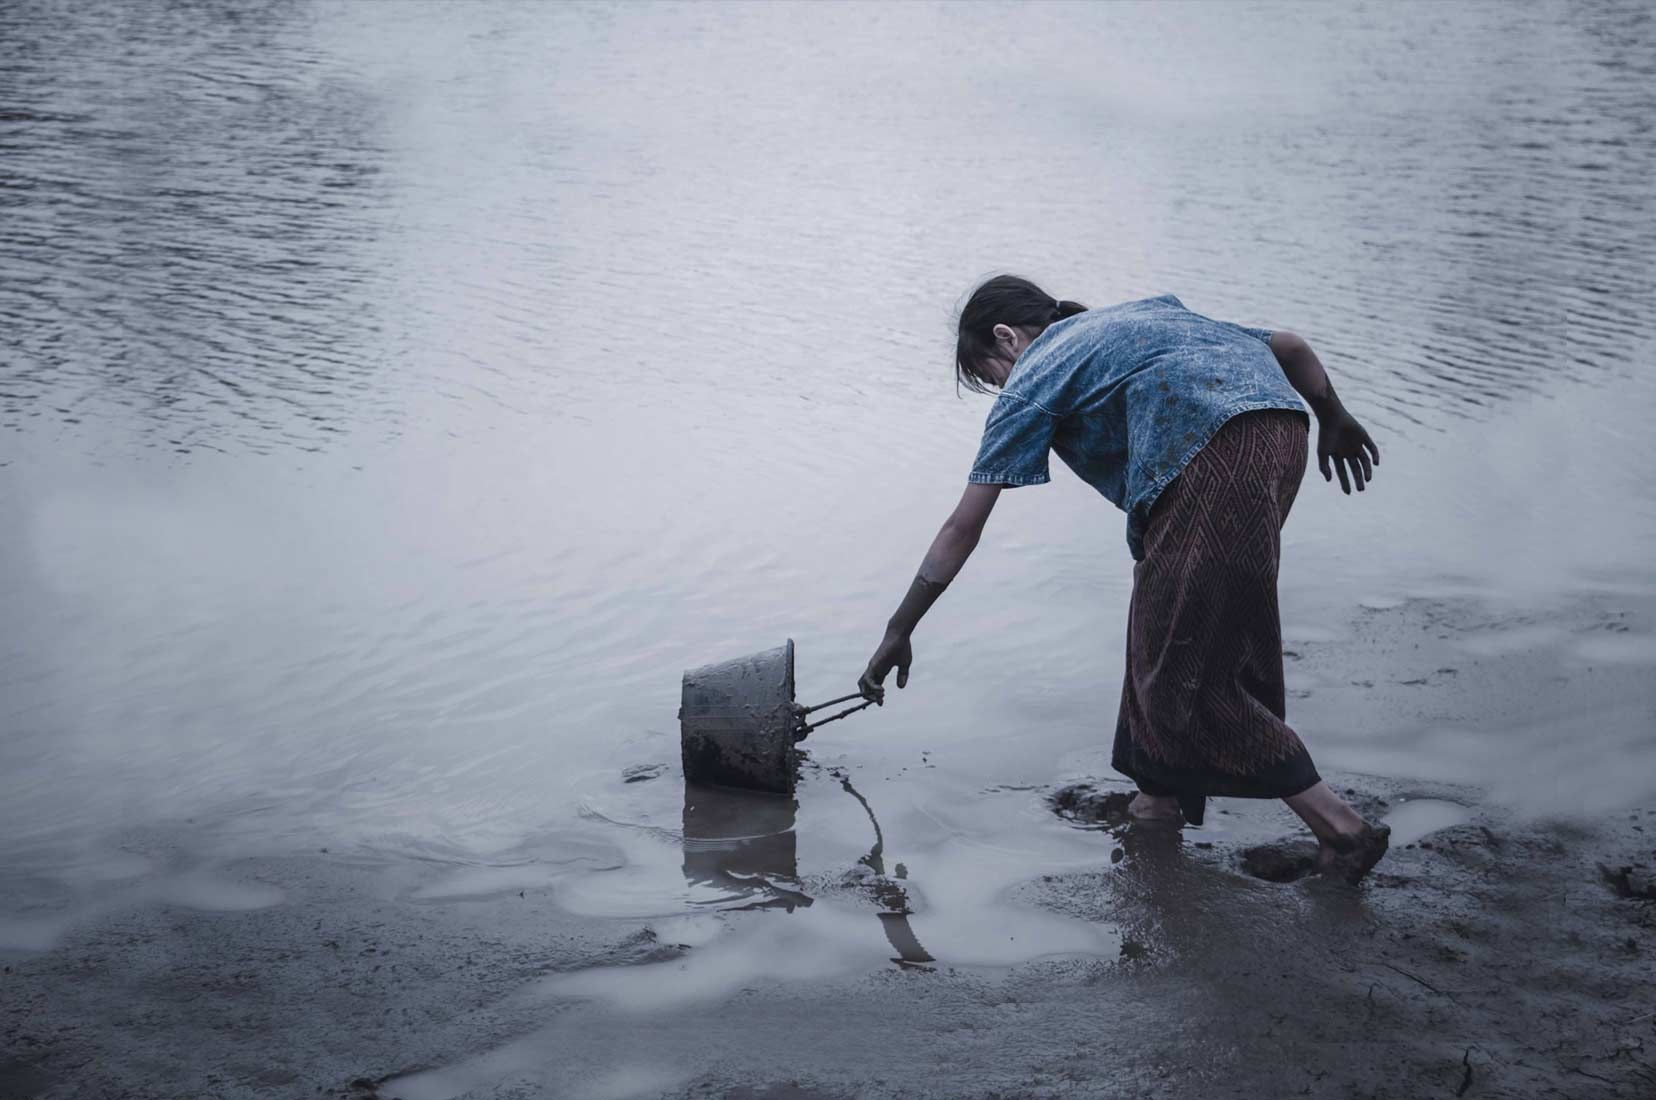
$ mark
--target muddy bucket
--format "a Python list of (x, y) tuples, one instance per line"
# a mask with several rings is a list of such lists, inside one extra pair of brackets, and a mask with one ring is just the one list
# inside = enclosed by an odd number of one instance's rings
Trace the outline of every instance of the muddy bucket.
[(685, 781), (791, 795), (797, 782), (798, 756), (796, 746), (811, 730), (870, 705), (870, 699), (814, 724), (807, 721), (811, 713), (848, 700), (862, 698), (858, 692), (807, 708), (794, 702), (794, 642), (790, 639), (781, 647), (684, 672), (679, 716)]

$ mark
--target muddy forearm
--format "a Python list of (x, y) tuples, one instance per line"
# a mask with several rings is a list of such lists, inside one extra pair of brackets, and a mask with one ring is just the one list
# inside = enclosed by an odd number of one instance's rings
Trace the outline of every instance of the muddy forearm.
[(962, 531), (949, 523), (938, 534), (927, 553), (913, 582), (887, 626), (887, 635), (908, 636), (957, 574), (977, 544), (979, 531)]
[(1304, 339), (1292, 332), (1276, 332), (1271, 339), (1271, 349), (1289, 382), (1306, 401), (1320, 419), (1342, 407), (1331, 380), (1317, 356)]

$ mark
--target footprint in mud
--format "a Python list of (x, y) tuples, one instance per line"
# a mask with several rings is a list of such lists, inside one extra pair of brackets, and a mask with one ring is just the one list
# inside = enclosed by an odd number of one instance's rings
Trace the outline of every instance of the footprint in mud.
[(1243, 850), (1240, 857), (1242, 869), (1250, 876), (1266, 881), (1277, 883), (1295, 882), (1315, 872), (1316, 846), (1305, 842), (1285, 842), (1256, 846)]
[(1128, 808), (1133, 796), (1132, 792), (1103, 790), (1090, 783), (1082, 782), (1060, 788), (1050, 796), (1051, 807), (1058, 815), (1082, 824), (1103, 825), (1117, 825), (1129, 822)]
[(1599, 868), (1605, 882), (1618, 897), (1636, 900), (1656, 900), (1656, 872), (1648, 867), (1629, 865), (1614, 867), (1600, 863)]

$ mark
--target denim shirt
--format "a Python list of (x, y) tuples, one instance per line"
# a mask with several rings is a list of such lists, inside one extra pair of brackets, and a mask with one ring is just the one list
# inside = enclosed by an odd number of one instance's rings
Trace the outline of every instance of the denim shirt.
[(1214, 320), (1190, 311), (1172, 294), (1080, 313), (1049, 325), (1021, 354), (990, 411), (969, 482), (1017, 486), (1047, 483), (1049, 448), (1084, 481), (1127, 513), (1127, 541), (1134, 560), (1142, 559), (1147, 518), (1155, 499), (1228, 419), (1246, 410), (1279, 408), (1306, 411), (1269, 348), (1271, 331)]

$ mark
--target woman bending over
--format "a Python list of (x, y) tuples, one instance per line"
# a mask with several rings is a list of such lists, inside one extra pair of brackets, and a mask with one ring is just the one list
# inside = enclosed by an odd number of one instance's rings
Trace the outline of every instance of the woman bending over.
[(885, 676), (895, 667), (899, 689), (907, 683), (913, 629), (971, 555), (1001, 489), (1047, 482), (1049, 450), (1127, 515), (1126, 541), (1135, 560), (1122, 694), (1111, 764), (1139, 785), (1129, 811), (1137, 818), (1201, 824), (1208, 795), (1282, 799), (1317, 835), (1320, 871), (1356, 884), (1386, 851), (1390, 829), (1369, 824), (1321, 780), (1304, 745), (1286, 720), (1277, 584), (1281, 531), (1305, 471), (1310, 409), (1318, 421), (1318, 468), (1346, 492), (1363, 490), (1380, 456), (1368, 433), (1343, 406), (1315, 353), (1294, 333), (1244, 327), (1194, 314), (1171, 294), (1094, 310), (1053, 298), (1028, 280), (1003, 274), (977, 287), (960, 315), (956, 367), (958, 380), (975, 391), (998, 390), (964, 494), (939, 532), (859, 682), (864, 694), (883, 701)]

